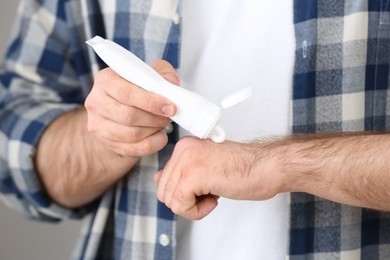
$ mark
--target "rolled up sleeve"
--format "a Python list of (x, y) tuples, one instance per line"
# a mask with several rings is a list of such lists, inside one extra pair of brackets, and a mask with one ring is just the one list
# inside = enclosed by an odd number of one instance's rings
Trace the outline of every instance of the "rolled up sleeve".
[(63, 113), (82, 105), (85, 98), (85, 90), (82, 86), (69, 45), (69, 25), (66, 20), (65, 10), (67, 1), (40, 1), (22, 0), (18, 10), (17, 16), (10, 39), (7, 53), (0, 70), (0, 189), (1, 197), (6, 204), (16, 209), (27, 217), (47, 221), (55, 221), (71, 217), (81, 217), (91, 210), (92, 205), (77, 209), (66, 209), (53, 202), (45, 191), (34, 166), (34, 157), (38, 143), (47, 126), (56, 118)]

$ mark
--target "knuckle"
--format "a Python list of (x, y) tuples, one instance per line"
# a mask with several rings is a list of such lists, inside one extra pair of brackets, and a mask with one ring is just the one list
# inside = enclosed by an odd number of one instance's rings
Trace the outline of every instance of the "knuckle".
[(164, 203), (164, 196), (163, 189), (158, 188), (156, 193), (157, 197), (160, 202)]
[(172, 187), (167, 187), (169, 186), (168, 183), (165, 187), (164, 193), (165, 197), (164, 195), (164, 200), (166, 205), (171, 208), (172, 202), (174, 198), (173, 191)]
[(108, 68), (104, 68), (96, 73), (95, 79), (95, 83), (94, 85), (98, 84), (98, 82), (104, 82), (108, 80), (115, 75), (112, 69)]
[(155, 151), (153, 151), (151, 143), (147, 141), (143, 141), (145, 142), (141, 142), (136, 145), (135, 148), (136, 153), (142, 156), (146, 156), (151, 154)]
[(127, 101), (131, 100), (133, 96), (133, 92), (131, 88), (130, 88), (128, 84), (122, 84), (118, 86), (118, 94), (120, 98)]
[[(173, 203), (170, 208), (172, 211), (173, 212), (177, 215), (183, 216), (184, 215), (184, 211), (183, 211), (181, 206), (176, 203)], [(167, 206), (169, 207), (168, 204)]]
[(84, 102), (84, 106), (88, 112), (94, 111), (96, 106), (96, 102), (95, 97), (93, 92), (91, 92), (86, 98)]
[(122, 139), (121, 136), (122, 138), (122, 136), (119, 130), (115, 129), (107, 129), (106, 132), (105, 136), (109, 137), (107, 138), (113, 141), (118, 141)]
[(136, 119), (136, 114), (135, 109), (128, 108), (124, 108), (126, 109), (123, 109), (121, 113), (122, 115), (122, 120), (128, 124), (132, 122)]
[(91, 95), (88, 95), (85, 100), (84, 103), (84, 107), (88, 110), (92, 107), (92, 103), (93, 104), (91, 99)]
[(185, 214), (185, 211), (180, 203), (175, 199), (174, 199), (171, 204), (169, 208), (176, 214), (182, 216)]
[(153, 97), (152, 99), (151, 95), (147, 95), (147, 96), (144, 100), (144, 104), (146, 111), (151, 112), (153, 111)]
[(167, 136), (165, 134), (161, 134), (157, 136), (154, 135), (164, 132), (160, 131), (159, 133), (155, 133), (150, 136), (143, 139), (134, 145), (134, 151), (140, 156), (148, 156), (156, 152), (161, 149), (167, 144), (168, 140)]
[(185, 199), (184, 201), (184, 196), (183, 192), (179, 189), (177, 189), (174, 194), (171, 200), (171, 209), (176, 213), (180, 215), (184, 214), (186, 211), (184, 206)]
[(181, 152), (185, 151), (187, 145), (186, 144), (187, 140), (186, 142), (186, 138), (184, 138), (180, 139), (176, 144), (174, 149), (176, 151), (174, 152), (178, 152), (183, 153)]
[(114, 150), (116, 154), (120, 155), (122, 157), (132, 157), (136, 155), (136, 154), (132, 148), (131, 146), (125, 145), (121, 143), (111, 142), (108, 143), (108, 144), (112, 150)]
[(125, 139), (126, 134), (122, 131), (119, 129), (115, 129), (115, 128), (110, 130), (110, 133), (109, 133), (113, 140), (120, 142), (124, 141)]
[(182, 143), (182, 146), (175, 147), (175, 153), (179, 153), (182, 159), (182, 163), (187, 164), (192, 161), (186, 160), (187, 159), (195, 159), (198, 157), (197, 150), (193, 149), (192, 150), (190, 146), (183, 145)]
[(188, 218), (194, 220), (194, 221), (198, 221), (202, 219), (203, 219), (204, 216), (197, 214), (188, 214)]
[(176, 147), (181, 150), (190, 150), (192, 149), (188, 149), (194, 145), (194, 138), (190, 137), (186, 137), (181, 139), (180, 139), (177, 144)]
[(129, 142), (134, 143), (138, 142), (142, 137), (142, 131), (140, 129), (136, 128), (129, 128), (126, 134), (126, 138)]
[(172, 120), (166, 117), (160, 117), (156, 120), (157, 122), (157, 126), (162, 128), (163, 127), (167, 126), (171, 121)]
[(112, 129), (111, 131), (112, 133), (112, 137), (117, 141), (122, 143), (133, 144), (138, 143), (142, 138), (142, 132), (140, 129), (132, 127), (128, 127), (130, 128), (122, 129)]

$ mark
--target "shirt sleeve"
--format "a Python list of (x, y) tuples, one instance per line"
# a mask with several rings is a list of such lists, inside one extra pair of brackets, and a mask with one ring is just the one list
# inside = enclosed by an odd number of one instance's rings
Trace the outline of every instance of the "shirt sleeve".
[(66, 1), (58, 0), (44, 1), (34, 0), (22, 0), (19, 7), (11, 35), (8, 49), (0, 70), (0, 196), (6, 204), (16, 209), (27, 217), (47, 221), (56, 221), (71, 217), (81, 217), (91, 210), (91, 205), (82, 208), (70, 210), (62, 207), (53, 202), (45, 191), (34, 168), (34, 163), (33, 159), (39, 139), (47, 126), (57, 117), (64, 112), (75, 108), (81, 105), (85, 98), (85, 94), (81, 86), (79, 73), (70, 48), (70, 33), (69, 24), (66, 20)]

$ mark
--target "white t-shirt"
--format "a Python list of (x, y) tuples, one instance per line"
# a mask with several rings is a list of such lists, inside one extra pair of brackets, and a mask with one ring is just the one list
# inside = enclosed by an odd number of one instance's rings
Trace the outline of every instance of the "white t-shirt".
[[(219, 104), (223, 98), (236, 91), (247, 86), (254, 86), (255, 96), (237, 106), (223, 111), (220, 124), (225, 130), (229, 140), (245, 141), (289, 133), (289, 111), (294, 55), (293, 1), (278, 0), (266, 1), (251, 0), (246, 1), (224, 0), (182, 0), (182, 26), (180, 78), (182, 87), (187, 88), (206, 97), (215, 104)], [(288, 207), (287, 194), (280, 194), (267, 201), (237, 201), (220, 198), (218, 207), (208, 216), (201, 221), (190, 221), (179, 217), (177, 227), (177, 246), (176, 259), (181, 260), (284, 259), (287, 252), (289, 210)], [(180, 135), (186, 135), (183, 130)]]

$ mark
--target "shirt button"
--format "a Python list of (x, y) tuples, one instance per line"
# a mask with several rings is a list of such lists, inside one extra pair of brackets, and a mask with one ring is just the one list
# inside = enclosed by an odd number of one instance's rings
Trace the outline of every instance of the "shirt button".
[(161, 246), (162, 245), (164, 247), (168, 246), (170, 243), (170, 239), (168, 235), (166, 234), (161, 234), (159, 238), (159, 242)]
[(176, 13), (173, 18), (173, 22), (176, 26), (177, 25), (180, 23), (180, 15)]
[(167, 134), (171, 134), (174, 130), (174, 126), (171, 124), (169, 124), (163, 127), (163, 131)]

